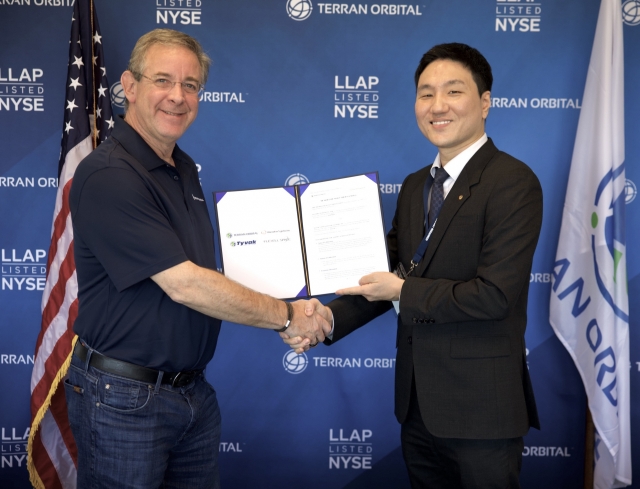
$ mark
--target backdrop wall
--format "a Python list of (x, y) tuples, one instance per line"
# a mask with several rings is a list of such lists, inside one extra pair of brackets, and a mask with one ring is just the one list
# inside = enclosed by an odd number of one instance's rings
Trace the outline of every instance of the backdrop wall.
[[(526, 488), (580, 488), (582, 481), (586, 397), (574, 365), (548, 324), (550, 283), (568, 174), (600, 0), (536, 0), (430, 1), (400, 5), (361, 0), (342, 5), (300, 0), (292, 12), (287, 0), (138, 0), (95, 0), (115, 113), (123, 113), (120, 78), (137, 37), (158, 26), (180, 29), (198, 38), (214, 61), (196, 121), (179, 143), (198, 162), (204, 192), (282, 185), (300, 178), (315, 181), (377, 170), (380, 175), (385, 221), (388, 230), (401, 183), (407, 174), (432, 162), (436, 151), (420, 133), (415, 123), (413, 73), (422, 54), (434, 44), (456, 41), (476, 46), (492, 64), (495, 79), (487, 131), (498, 147), (529, 164), (542, 182), (545, 201), (543, 227), (531, 278), (527, 339), (529, 364), (543, 429), (526, 436), (521, 485)], [(393, 415), (393, 371), (395, 364), (395, 317), (392, 311), (335, 346), (315, 348), (292, 364), (287, 348), (274, 333), (224, 323), (217, 352), (206, 373), (219, 395), (223, 419), (221, 462), (223, 488), (409, 488), (400, 451), (399, 427)], [(72, 0), (0, 0), (0, 392), (0, 488), (27, 488), (26, 449), (29, 421), (29, 387), (50, 236), (63, 118)], [(640, 0), (625, 0), (625, 50), (628, 273), (631, 316), (631, 397), (633, 452), (640, 450), (640, 339), (637, 301), (640, 297), (640, 256), (634, 254), (640, 239), (640, 205), (634, 181), (640, 182), (640, 141), (636, 119), (640, 109)], [(633, 468), (640, 475), (640, 461)]]

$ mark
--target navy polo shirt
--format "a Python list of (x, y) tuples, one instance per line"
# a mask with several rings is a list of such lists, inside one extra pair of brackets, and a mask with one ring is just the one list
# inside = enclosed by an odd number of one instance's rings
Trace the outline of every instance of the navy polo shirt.
[(220, 320), (212, 318), (173, 301), (150, 277), (162, 271), (189, 260), (202, 267), (216, 270), (213, 230), (195, 164), (191, 158), (176, 146), (173, 153), (175, 168), (163, 161), (127, 122), (118, 117), (111, 136), (81, 162), (74, 175), (69, 200), (73, 223), (75, 260), (78, 283), (79, 310), (74, 326), (74, 332), (90, 346), (104, 355), (139, 365), (170, 372), (204, 368), (213, 356), (220, 328)]

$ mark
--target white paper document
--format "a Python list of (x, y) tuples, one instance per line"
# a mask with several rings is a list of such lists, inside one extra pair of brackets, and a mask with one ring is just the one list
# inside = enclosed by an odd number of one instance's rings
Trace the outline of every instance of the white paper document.
[(339, 289), (358, 285), (359, 278), (374, 271), (389, 271), (387, 248), (380, 199), (377, 172), (315, 183), (284, 187), (223, 192), (214, 192), (214, 196), (223, 269), (226, 276), (248, 287), (278, 298), (291, 298), (332, 293)]

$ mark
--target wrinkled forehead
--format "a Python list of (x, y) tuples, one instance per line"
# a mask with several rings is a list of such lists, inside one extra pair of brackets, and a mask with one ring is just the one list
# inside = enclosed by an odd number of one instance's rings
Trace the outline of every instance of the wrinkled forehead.
[(171, 77), (198, 80), (202, 80), (202, 68), (195, 53), (183, 46), (173, 45), (155, 44), (149, 47), (145, 54), (142, 65), (147, 75), (161, 75)]

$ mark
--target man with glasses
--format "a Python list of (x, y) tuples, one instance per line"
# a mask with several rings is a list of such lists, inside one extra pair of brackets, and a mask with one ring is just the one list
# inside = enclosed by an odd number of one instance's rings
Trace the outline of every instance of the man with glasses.
[(305, 302), (286, 303), (248, 289), (216, 272), (213, 232), (194, 161), (175, 144), (197, 116), (199, 95), (206, 81), (210, 60), (196, 40), (175, 30), (157, 29), (141, 37), (132, 51), (128, 69), (120, 78), (126, 97), (126, 115), (118, 119), (110, 138), (80, 163), (74, 177), (70, 196), (78, 286), (79, 308), (74, 330), (78, 337), (65, 386), (70, 423), (78, 448), (78, 488), (219, 488), (217, 457), (220, 437), (220, 413), (214, 389), (207, 383), (202, 371), (214, 355), (221, 319), (306, 337), (313, 344), (323, 340), (330, 327), (322, 318), (305, 316)]

